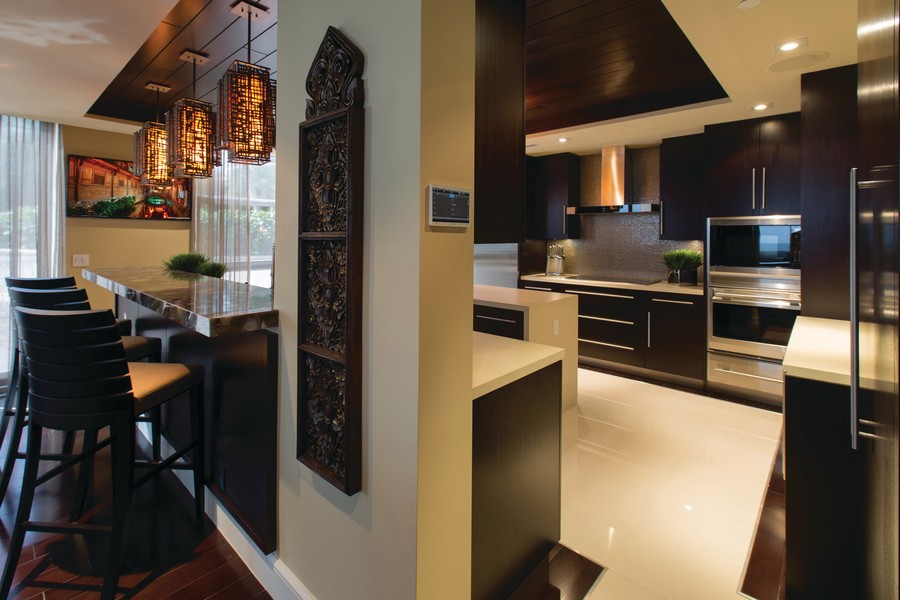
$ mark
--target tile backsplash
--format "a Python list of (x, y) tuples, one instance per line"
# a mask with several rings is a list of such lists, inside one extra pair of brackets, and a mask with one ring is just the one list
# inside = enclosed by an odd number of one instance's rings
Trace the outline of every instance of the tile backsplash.
[(661, 280), (669, 274), (661, 259), (665, 251), (676, 249), (689, 249), (703, 252), (703, 242), (699, 240), (691, 241), (671, 241), (659, 239), (659, 213), (640, 213), (636, 214), (581, 215), (581, 239), (553, 241), (563, 245), (565, 254), (564, 267), (566, 273), (590, 275), (611, 275), (636, 276), (659, 275)]

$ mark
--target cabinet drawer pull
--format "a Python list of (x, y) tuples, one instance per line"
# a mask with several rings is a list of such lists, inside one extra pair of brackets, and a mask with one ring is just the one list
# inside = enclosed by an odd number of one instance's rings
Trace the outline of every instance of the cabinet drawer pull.
[(582, 342), (597, 345), (633, 351), (635, 348), (626, 346), (609, 343), (602, 342), (578, 338), (578, 342)]
[(631, 325), (636, 324), (632, 321), (628, 321), (609, 318), (598, 317), (583, 315), (578, 314), (578, 317), (581, 318), (613, 323)]
[(763, 376), (735, 371), (728, 369), (723, 369), (719, 367), (715, 367), (715, 371), (728, 374), (741, 376), (759, 380), (762, 380), (780, 384), (784, 382), (780, 379), (777, 379)]
[(647, 348), (649, 349), (651, 346), (651, 313), (647, 311)]
[(685, 305), (689, 305), (693, 306), (695, 303), (688, 301), (682, 301), (663, 299), (652, 298), (651, 300), (654, 302), (666, 303), (675, 304)]
[(524, 285), (522, 289), (528, 289), (544, 291), (552, 291), (552, 288), (542, 287)]
[(634, 296), (623, 295), (604, 293), (575, 290), (566, 289), (565, 292), (569, 293), (585, 295), (589, 295), (605, 297), (626, 299), (633, 300)]
[(480, 319), (484, 319), (512, 324), (517, 324), (517, 321), (514, 320), (488, 316), (484, 315), (475, 315), (475, 318)]

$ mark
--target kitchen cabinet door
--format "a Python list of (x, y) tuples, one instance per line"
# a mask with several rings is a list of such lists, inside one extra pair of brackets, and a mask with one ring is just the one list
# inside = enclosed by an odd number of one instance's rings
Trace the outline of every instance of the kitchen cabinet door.
[(570, 152), (539, 157), (529, 157), (526, 164), (529, 171), (526, 178), (532, 188), (525, 193), (529, 200), (527, 238), (532, 239), (554, 240), (567, 238), (575, 239), (580, 237), (580, 221), (577, 215), (567, 215), (566, 208), (580, 205), (581, 188), (580, 177), (580, 157)]
[(646, 306), (647, 336), (647, 345), (645, 357), (645, 368), (700, 380), (704, 379), (706, 329), (705, 322), (705, 303), (703, 297), (674, 294), (648, 294)]
[(703, 213), (705, 146), (705, 139), (703, 133), (675, 138), (663, 139), (660, 149), (660, 239), (673, 240), (701, 240), (705, 238), (705, 225)]
[(755, 188), (755, 171), (759, 157), (759, 137), (757, 124), (751, 121), (739, 121), (708, 126), (705, 129), (706, 152), (705, 187), (704, 204), (706, 217), (733, 216), (745, 216), (757, 214), (757, 205), (754, 198)]
[(478, 304), (476, 302), (473, 309), (473, 330), (479, 332), (521, 340), (525, 338), (524, 325), (524, 312), (520, 310), (507, 309)]
[(627, 289), (574, 286), (564, 286), (558, 291), (577, 295), (579, 299), (578, 320), (579, 356), (640, 367), (644, 367), (645, 335), (645, 324), (642, 310), (643, 300), (641, 292)]
[(761, 167), (757, 169), (757, 201), (760, 215), (800, 214), (801, 204), (800, 176), (801, 172), (800, 131), (800, 113), (791, 113), (768, 118), (759, 122), (760, 140), (759, 163)]
[(799, 214), (800, 207), (800, 127), (799, 113), (706, 126), (706, 162), (704, 212), (706, 217)]
[(846, 320), (850, 318), (849, 290), (850, 282), (849, 240), (850, 236), (849, 203), (849, 174), (857, 160), (857, 66), (850, 65), (802, 75), (801, 116), (802, 151), (801, 186), (803, 234), (801, 248), (803, 304), (802, 313), (806, 316)]
[(475, 120), (474, 183), (474, 243), (517, 243), (525, 240), (525, 195), (524, 64), (524, 4), (518, 0), (476, 0)]

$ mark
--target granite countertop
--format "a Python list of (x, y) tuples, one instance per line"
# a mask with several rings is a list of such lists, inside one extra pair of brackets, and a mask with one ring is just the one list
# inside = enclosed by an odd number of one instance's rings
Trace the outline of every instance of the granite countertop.
[(663, 281), (646, 284), (587, 279), (577, 279), (572, 276), (556, 276), (540, 274), (519, 276), (521, 280), (539, 283), (553, 283), (577, 286), (629, 289), (652, 292), (704, 296), (704, 288), (702, 284), (687, 286), (673, 284)]
[(188, 273), (171, 274), (162, 267), (129, 267), (125, 268), (99, 268), (82, 270), (85, 279), (174, 321), (209, 337), (262, 329), (279, 326), (278, 312), (273, 307), (272, 293), (271, 289)]
[[(800, 316), (796, 319), (784, 357), (783, 368), (785, 375), (800, 378), (846, 386), (850, 386), (850, 351), (851, 341), (849, 321)], [(860, 354), (860, 386), (865, 389), (884, 390), (892, 390), (894, 378), (891, 373), (877, 374), (878, 365), (870, 358), (879, 352), (874, 348)], [(877, 325), (866, 323), (860, 325), (861, 339), (873, 340), (879, 339), (888, 344), (894, 338), (890, 335), (876, 336)]]
[(472, 378), (473, 400), (498, 389), (538, 370), (563, 359), (565, 351), (560, 348), (498, 336), (473, 332), (473, 373)]

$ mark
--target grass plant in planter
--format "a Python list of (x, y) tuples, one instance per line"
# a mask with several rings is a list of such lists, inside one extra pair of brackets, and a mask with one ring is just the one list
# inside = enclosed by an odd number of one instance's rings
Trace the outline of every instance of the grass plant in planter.
[(165, 268), (170, 274), (183, 273), (194, 273), (217, 278), (221, 278), (227, 270), (226, 264), (212, 261), (207, 257), (200, 253), (188, 252), (173, 255), (163, 263)]
[(680, 249), (681, 250), (671, 250), (663, 253), (662, 258), (663, 262), (670, 270), (669, 282), (676, 283), (680, 285), (696, 285), (698, 281), (697, 269), (703, 264), (703, 256), (701, 252), (697, 251)]

